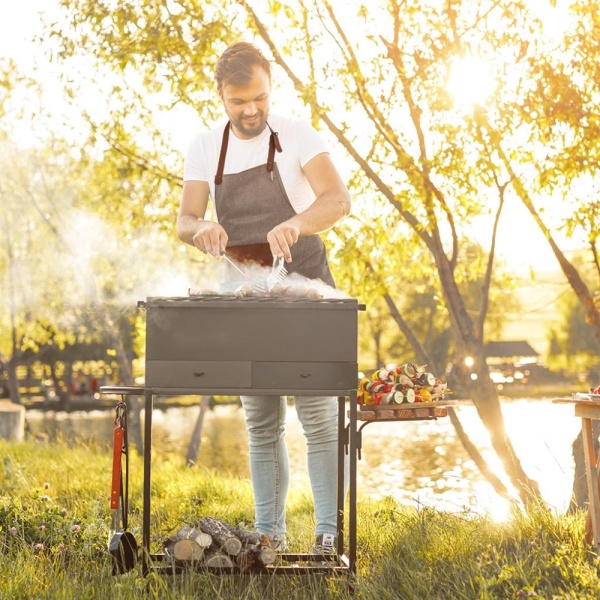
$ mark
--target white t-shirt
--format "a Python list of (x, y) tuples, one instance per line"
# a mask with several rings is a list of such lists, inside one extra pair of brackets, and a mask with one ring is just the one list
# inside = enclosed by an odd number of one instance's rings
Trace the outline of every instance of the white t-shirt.
[[(283, 152), (275, 152), (275, 159), (285, 190), (292, 205), (297, 213), (304, 211), (314, 202), (315, 196), (302, 170), (304, 166), (317, 155), (328, 151), (325, 144), (316, 130), (307, 122), (274, 115), (269, 115), (268, 122), (273, 130), (277, 133)], [(225, 120), (212, 130), (198, 133), (191, 142), (184, 162), (184, 181), (208, 181), (211, 199), (215, 198), (215, 188), (214, 179), (217, 171), (219, 156), (224, 128), (227, 121)], [(270, 132), (267, 126), (259, 136), (246, 140), (240, 139), (231, 130), (230, 134), (223, 174), (238, 173), (266, 163), (268, 157)]]

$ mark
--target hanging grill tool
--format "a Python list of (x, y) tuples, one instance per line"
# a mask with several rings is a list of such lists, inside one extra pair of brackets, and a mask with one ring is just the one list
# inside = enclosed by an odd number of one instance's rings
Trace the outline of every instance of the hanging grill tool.
[[(109, 544), (109, 550), (113, 560), (113, 575), (128, 572), (134, 567), (137, 561), (138, 545), (132, 533), (127, 530), (128, 521), (129, 475), (129, 462), (126, 415), (127, 407), (125, 402), (121, 399), (116, 406), (114, 422), (112, 480), (110, 505), (113, 512), (113, 534)], [(123, 483), (122, 455), (126, 456), (125, 467), (125, 487)], [(119, 523), (119, 514), (122, 514), (122, 528), (118, 531)]]

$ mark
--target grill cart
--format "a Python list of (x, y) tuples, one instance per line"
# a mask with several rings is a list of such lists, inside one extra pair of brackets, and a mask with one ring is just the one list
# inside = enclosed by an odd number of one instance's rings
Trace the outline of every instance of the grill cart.
[[(141, 547), (144, 572), (174, 573), (189, 567), (170, 560), (165, 554), (151, 552), (151, 458), (153, 398), (162, 395), (315, 395), (338, 397), (338, 539), (337, 556), (290, 553), (280, 554), (276, 563), (243, 569), (243, 573), (288, 574), (322, 573), (354, 575), (356, 568), (356, 535), (357, 467), (363, 426), (375, 421), (394, 420), (434, 419), (447, 415), (445, 407), (453, 402), (403, 405), (379, 411), (376, 407), (357, 407), (358, 366), (357, 361), (357, 313), (365, 307), (353, 299), (284, 299), (265, 297), (206, 294), (186, 297), (150, 297), (138, 304), (146, 313), (146, 378), (144, 387), (102, 387), (102, 393), (122, 395), (143, 395), (145, 412), (142, 535)], [(132, 566), (131, 553), (137, 554), (137, 543), (127, 537), (124, 557), (114, 556), (117, 570), (123, 572)], [(349, 474), (347, 541), (345, 537), (345, 504), (343, 494), (344, 456), (348, 454)], [(196, 568), (212, 572), (241, 573), (239, 566), (209, 567), (199, 562)]]
[[(356, 460), (346, 424), (346, 399), (356, 414), (357, 380), (357, 311), (365, 308), (353, 299), (282, 299), (267, 297), (241, 297), (211, 294), (182, 297), (152, 297), (138, 304), (146, 313), (146, 378), (144, 387), (102, 387), (101, 392), (123, 395), (143, 395), (145, 412), (142, 538), (141, 548), (145, 571), (172, 573), (181, 568), (161, 554), (151, 553), (151, 458), (153, 398), (160, 395), (318, 395), (338, 397), (338, 554), (335, 558), (303, 554), (279, 554), (277, 564), (254, 567), (243, 572), (290, 574), (318, 572), (354, 573), (356, 558)], [(349, 447), (350, 476), (349, 487), (348, 544), (344, 540), (344, 504), (343, 491), (344, 457)], [(242, 572), (239, 567), (209, 567), (198, 565), (202, 569), (227, 573)], [(129, 566), (132, 561), (120, 561)]]

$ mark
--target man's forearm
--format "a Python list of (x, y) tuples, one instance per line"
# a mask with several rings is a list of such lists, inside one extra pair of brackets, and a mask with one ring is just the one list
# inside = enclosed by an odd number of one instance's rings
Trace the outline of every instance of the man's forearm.
[(202, 222), (203, 221), (192, 215), (182, 215), (178, 218), (176, 228), (177, 234), (180, 240), (190, 245), (194, 246), (193, 237), (198, 231)]
[(305, 236), (323, 232), (331, 228), (339, 221), (350, 213), (351, 207), (351, 202), (348, 194), (330, 193), (318, 198), (308, 209), (290, 218), (288, 222), (297, 226), (301, 236)]

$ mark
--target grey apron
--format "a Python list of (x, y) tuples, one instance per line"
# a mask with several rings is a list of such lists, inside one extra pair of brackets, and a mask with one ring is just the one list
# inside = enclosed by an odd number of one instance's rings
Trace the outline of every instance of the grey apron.
[[(296, 213), (290, 202), (282, 182), (277, 165), (274, 160), (275, 150), (282, 151), (277, 135), (267, 124), (271, 132), (267, 163), (235, 174), (223, 174), (229, 137), (230, 123), (224, 129), (217, 173), (215, 179), (215, 208), (218, 221), (228, 234), (227, 252), (230, 257), (239, 262), (253, 261), (271, 267), (273, 259), (266, 239), (267, 233), (277, 225), (293, 217)], [(292, 262), (285, 265), (289, 273), (294, 272), (311, 279), (319, 279), (331, 286), (335, 286), (328, 264), (325, 245), (317, 234), (301, 236), (291, 249)]]

